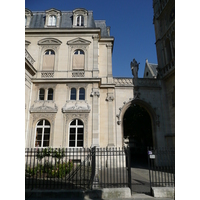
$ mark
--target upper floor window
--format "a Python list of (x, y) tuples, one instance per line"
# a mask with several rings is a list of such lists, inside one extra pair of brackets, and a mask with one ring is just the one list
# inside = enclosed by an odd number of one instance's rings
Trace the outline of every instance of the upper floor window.
[(80, 88), (79, 93), (79, 100), (85, 100), (85, 89), (84, 88)]
[(85, 65), (85, 54), (83, 50), (79, 49), (77, 50), (75, 50), (73, 57), (73, 65), (72, 63), (73, 70), (83, 70)]
[[(53, 100), (53, 89), (51, 88), (46, 89), (42, 88), (40, 88), (39, 91), (39, 100)], [(45, 95), (46, 92), (47, 95)]]
[(54, 89), (50, 88), (48, 90), (48, 96), (47, 100), (53, 100), (53, 90)]
[(49, 121), (48, 121), (44, 119), (43, 119), (39, 121), (36, 126), (36, 130), (35, 143), (35, 147), (47, 147), (49, 146), (50, 136), (50, 125)]
[(83, 15), (78, 15), (77, 18), (77, 26), (84, 26), (84, 19)]
[(56, 26), (56, 23), (57, 19), (55, 15), (50, 15), (48, 21), (48, 26)]
[(70, 101), (71, 100), (76, 100), (76, 88), (72, 88), (71, 91)]
[(43, 57), (43, 68), (42, 66), (43, 70), (45, 70), (50, 71), (54, 69), (55, 57), (55, 52), (52, 50), (46, 50)]
[(44, 100), (45, 95), (45, 91), (42, 87), (39, 91), (39, 100)]

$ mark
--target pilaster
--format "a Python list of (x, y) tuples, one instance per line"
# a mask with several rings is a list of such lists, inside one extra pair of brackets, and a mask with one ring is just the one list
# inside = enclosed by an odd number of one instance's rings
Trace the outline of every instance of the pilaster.
[(114, 45), (110, 44), (108, 44), (106, 45), (107, 49), (107, 78), (108, 76), (107, 81), (108, 84), (112, 84), (113, 83), (112, 68), (112, 46)]
[(91, 38), (93, 38), (93, 77), (98, 77), (99, 72), (98, 67), (98, 44), (99, 36), (97, 35), (95, 35)]
[(99, 147), (100, 141), (100, 129), (99, 131), (100, 124), (99, 107), (99, 98), (100, 94), (99, 92), (99, 88), (93, 88), (92, 91), (93, 92), (89, 95), (93, 98), (92, 103), (93, 101), (92, 106), (92, 127), (93, 125), (92, 130), (92, 147), (95, 146)]

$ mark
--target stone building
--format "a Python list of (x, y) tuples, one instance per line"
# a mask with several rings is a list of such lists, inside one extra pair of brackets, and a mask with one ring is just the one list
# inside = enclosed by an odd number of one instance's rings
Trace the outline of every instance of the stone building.
[[(81, 8), (76, 9), (72, 11), (61, 11), (54, 8), (46, 11), (36, 12), (25, 9), (25, 111), (25, 147), (33, 148), (34, 147), (89, 147), (93, 146), (102, 147), (121, 147), (127, 144), (131, 145), (135, 140), (131, 143), (131, 133), (125, 133), (125, 118), (128, 118), (127, 111), (137, 105), (144, 110), (148, 115), (150, 120), (149, 124), (151, 128), (150, 134), (153, 146), (161, 146), (172, 145), (171, 137), (174, 138), (174, 110), (174, 105), (171, 100), (174, 94), (174, 84), (172, 83), (174, 66), (168, 70), (171, 61), (163, 63), (162, 59), (158, 58), (158, 73), (153, 65), (146, 62), (146, 67), (150, 75), (146, 77), (147, 71), (144, 72), (144, 78), (138, 78), (137, 73), (139, 65), (136, 60), (131, 61), (130, 75), (132, 70), (134, 78), (121, 78), (113, 77), (112, 72), (112, 54), (114, 41), (114, 37), (110, 35), (110, 27), (106, 25), (105, 20), (94, 20), (92, 11)], [(153, 2), (155, 12), (154, 21), (156, 33), (156, 45), (159, 57), (160, 49), (163, 49), (163, 40), (172, 41), (158, 34), (158, 26), (162, 13), (157, 16), (158, 2)], [(142, 142), (146, 134), (139, 138)], [(142, 127), (146, 126), (145, 122)]]

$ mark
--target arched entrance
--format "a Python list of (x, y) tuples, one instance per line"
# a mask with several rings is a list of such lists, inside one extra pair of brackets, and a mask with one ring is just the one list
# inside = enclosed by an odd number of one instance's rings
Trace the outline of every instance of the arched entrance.
[(145, 108), (139, 104), (132, 102), (128, 108), (126, 110), (123, 117), (123, 129), (124, 137), (126, 140), (130, 148), (131, 156), (131, 166), (135, 167), (139, 167), (144, 166), (142, 167), (147, 167), (147, 147), (149, 146), (153, 146), (152, 122), (151, 117)]

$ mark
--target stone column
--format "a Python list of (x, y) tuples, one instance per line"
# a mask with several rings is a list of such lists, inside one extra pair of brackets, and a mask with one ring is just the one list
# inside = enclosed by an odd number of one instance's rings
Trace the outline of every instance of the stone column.
[(96, 35), (92, 37), (93, 39), (93, 77), (98, 77), (99, 70), (98, 69), (98, 43), (99, 37), (100, 36)]
[(112, 44), (108, 44), (106, 45), (107, 49), (107, 78), (108, 76), (107, 80), (108, 85), (109, 84), (113, 83), (112, 68)]
[(114, 131), (113, 126), (114, 128), (113, 119), (113, 103), (114, 97), (113, 93), (107, 93), (107, 97), (106, 100), (108, 103), (108, 147), (113, 147), (114, 145), (114, 134), (113, 129)]
[(94, 146), (99, 147), (100, 142), (99, 139), (100, 141), (99, 133), (100, 135), (100, 131), (99, 129), (100, 125), (99, 108), (99, 98), (100, 94), (99, 92), (99, 88), (93, 88), (92, 91), (91, 95), (89, 96), (93, 97), (92, 104), (92, 147)]

